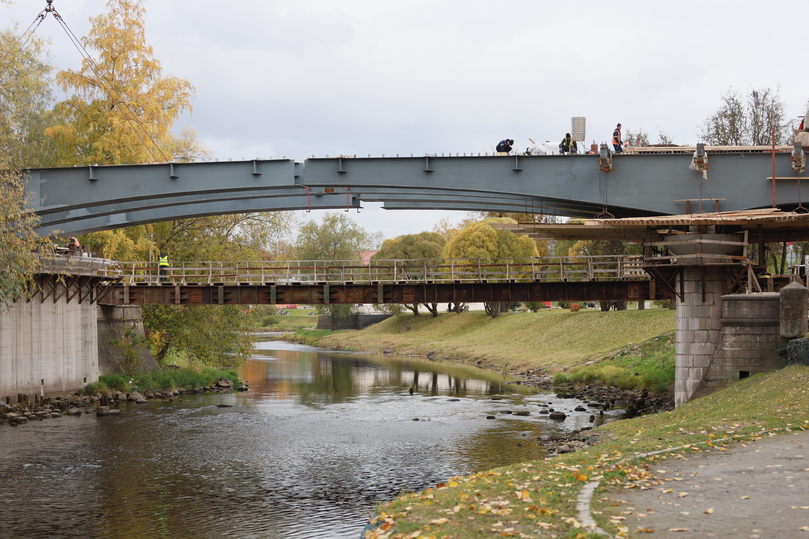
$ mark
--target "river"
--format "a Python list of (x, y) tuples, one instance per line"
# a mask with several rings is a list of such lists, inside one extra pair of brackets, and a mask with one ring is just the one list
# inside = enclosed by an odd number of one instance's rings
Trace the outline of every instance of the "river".
[[(489, 373), (428, 362), (325, 350), (268, 340), (257, 343), (254, 356), (241, 370), (251, 389), (247, 393), (204, 394), (127, 406), (121, 416), (98, 418), (93, 414), (32, 422), (19, 427), (0, 426), (0, 537), (358, 537), (376, 505), (406, 491), (420, 490), (452, 476), (544, 456), (538, 436), (588, 425), (589, 412), (572, 411), (581, 401), (534, 393), (523, 386), (506, 384)], [(570, 414), (562, 424), (538, 414), (541, 403)]]

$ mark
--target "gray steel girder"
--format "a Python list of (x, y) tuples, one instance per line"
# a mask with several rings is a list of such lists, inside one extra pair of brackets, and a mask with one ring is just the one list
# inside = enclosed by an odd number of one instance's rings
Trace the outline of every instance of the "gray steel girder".
[[(709, 155), (708, 181), (703, 180), (701, 174), (689, 169), (691, 155), (613, 155), (613, 171), (601, 172), (596, 155), (550, 156), (516, 156), (404, 158), (316, 158), (305, 160), (305, 174), (297, 179), (299, 185), (349, 187), (361, 189), (365, 187), (400, 186), (431, 188), (464, 188), (470, 190), (517, 194), (593, 206), (619, 207), (649, 214), (676, 214), (685, 212), (684, 199), (722, 198), (721, 210), (738, 210), (771, 205), (771, 191), (772, 155), (759, 152), (740, 152)], [(778, 182), (778, 204), (791, 204), (799, 201), (797, 182)], [(794, 176), (788, 153), (776, 154), (776, 176)]]
[(274, 160), (165, 164), (98, 166), (71, 168), (33, 169), (28, 172), (28, 190), (32, 196), (36, 212), (77, 209), (106, 204), (113, 200), (118, 202), (187, 195), (198, 195), (226, 191), (271, 189), (281, 187), (293, 187), (297, 171), (300, 167), (290, 159)]
[[(224, 213), (322, 208), (358, 207), (361, 201), (380, 201), (389, 209), (491, 210), (541, 213), (588, 217), (605, 208), (617, 216), (629, 216), (684, 213), (686, 199), (703, 199), (706, 211), (714, 209), (709, 199), (719, 199), (723, 211), (769, 206), (772, 200), (771, 190), (772, 154), (753, 151), (710, 155), (708, 181), (689, 168), (690, 155), (613, 155), (614, 170), (601, 173), (596, 155), (557, 156), (409, 157), (401, 158), (311, 158), (300, 164), (287, 159), (204, 163), (131, 165), (30, 170), (28, 184), (34, 208), (42, 218), (41, 232), (57, 229), (73, 233), (161, 220)], [(776, 203), (787, 206), (800, 202), (798, 181), (778, 181)], [(795, 178), (788, 152), (775, 155), (775, 175)], [(325, 188), (333, 188), (335, 193), (324, 193)], [(310, 187), (309, 195), (301, 187)]]

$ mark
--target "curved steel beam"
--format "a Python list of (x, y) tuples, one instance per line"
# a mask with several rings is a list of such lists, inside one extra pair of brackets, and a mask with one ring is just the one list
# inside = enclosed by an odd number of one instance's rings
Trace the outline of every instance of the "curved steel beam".
[(74, 234), (90, 232), (184, 218), (241, 213), (315, 209), (336, 209), (359, 208), (359, 198), (350, 197), (347, 205), (346, 197), (343, 193), (323, 195), (309, 198), (303, 195), (283, 197), (210, 202), (206, 204), (196, 204), (147, 209), (68, 221), (61, 224), (42, 225), (36, 229), (38, 233), (44, 235), (53, 233)]
[[(320, 187), (307, 192), (298, 187), (243, 191), (233, 191), (180, 196), (141, 200), (132, 200), (63, 211), (52, 210), (42, 213), (40, 227), (50, 227), (76, 221), (83, 221), (93, 218), (144, 210), (196, 204), (202, 205), (215, 202), (284, 197), (298, 197), (304, 194), (310, 198), (328, 194)], [(502, 202), (508, 206), (518, 208), (512, 211), (531, 213), (547, 213), (548, 208), (570, 208), (575, 209), (575, 205), (565, 205), (530, 196), (460, 191), (445, 189), (424, 190), (405, 188), (369, 188), (361, 193), (355, 192), (350, 189), (338, 191), (336, 194), (360, 197), (361, 201), (376, 202), (405, 201), (416, 199), (459, 201), (476, 201), (496, 204)], [(201, 209), (204, 214), (210, 214), (206, 209)], [(585, 213), (593, 214), (588, 208)]]

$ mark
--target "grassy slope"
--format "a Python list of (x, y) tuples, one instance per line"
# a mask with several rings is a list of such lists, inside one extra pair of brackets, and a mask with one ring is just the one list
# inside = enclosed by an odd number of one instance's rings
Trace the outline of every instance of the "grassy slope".
[(393, 349), (400, 353), (426, 355), (433, 352), (440, 357), (512, 368), (547, 368), (555, 370), (591, 359), (604, 357), (630, 343), (638, 343), (675, 328), (674, 312), (669, 310), (623, 311), (581, 311), (545, 310), (535, 313), (522, 313), (508, 314), (492, 319), (480, 312), (442, 314), (436, 319), (429, 316), (414, 317), (408, 314), (399, 315), (361, 331), (340, 333), (328, 336), (320, 341), (321, 345), (342, 348), (372, 350)]
[(318, 320), (315, 309), (307, 308), (300, 308), (298, 309), (289, 309), (285, 315), (276, 314), (271, 316), (273, 323), (257, 329), (271, 331), (295, 331), (301, 329), (307, 329), (316, 327)]
[[(595, 430), (604, 437), (601, 443), (569, 455), (523, 463), (451, 479), (435, 488), (402, 496), (381, 507), (376, 530), (367, 533), (365, 537), (416, 537), (535, 536), (539, 533), (561, 537), (591, 537), (578, 526), (576, 511), (576, 499), (583, 485), (594, 477), (603, 477), (601, 492), (621, 487), (630, 481), (644, 483), (654, 481), (648, 463), (700, 451), (723, 450), (729, 445), (787, 431), (809, 429), (809, 366), (793, 366), (788, 368), (742, 380), (724, 390), (686, 404), (673, 411), (607, 424)], [(611, 533), (624, 534), (620, 522), (609, 519), (625, 508), (611, 506), (601, 500), (602, 494), (596, 493), (594, 510), (604, 514), (597, 517), (601, 526)], [(683, 449), (643, 459), (633, 458), (633, 455), (686, 445)]]

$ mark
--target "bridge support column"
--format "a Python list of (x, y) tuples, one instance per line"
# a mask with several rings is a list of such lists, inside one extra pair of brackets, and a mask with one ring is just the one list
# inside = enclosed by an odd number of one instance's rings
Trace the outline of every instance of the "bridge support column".
[[(20, 395), (32, 396), (46, 396), (76, 391), (85, 384), (96, 381), (98, 377), (98, 346), (96, 320), (96, 305), (87, 301), (81, 303), (75, 297), (68, 302), (63, 294), (55, 300), (52, 296), (43, 297), (43, 292), (38, 292), (28, 301), (21, 300), (0, 311), (0, 398), (14, 400)], [(65, 286), (56, 281), (55, 287)]]
[(721, 317), (721, 299), (725, 286), (725, 279), (720, 269), (701, 269), (683, 269), (682, 276), (683, 282), (682, 297), (677, 299), (677, 328), (675, 342), (676, 365), (675, 384), (675, 405), (678, 406), (691, 399), (702, 382), (717, 349), (722, 328)]
[(142, 307), (134, 305), (99, 305), (97, 311), (98, 351), (99, 368), (100, 374), (122, 373), (128, 370), (153, 370), (160, 367), (147, 348), (143, 324)]

